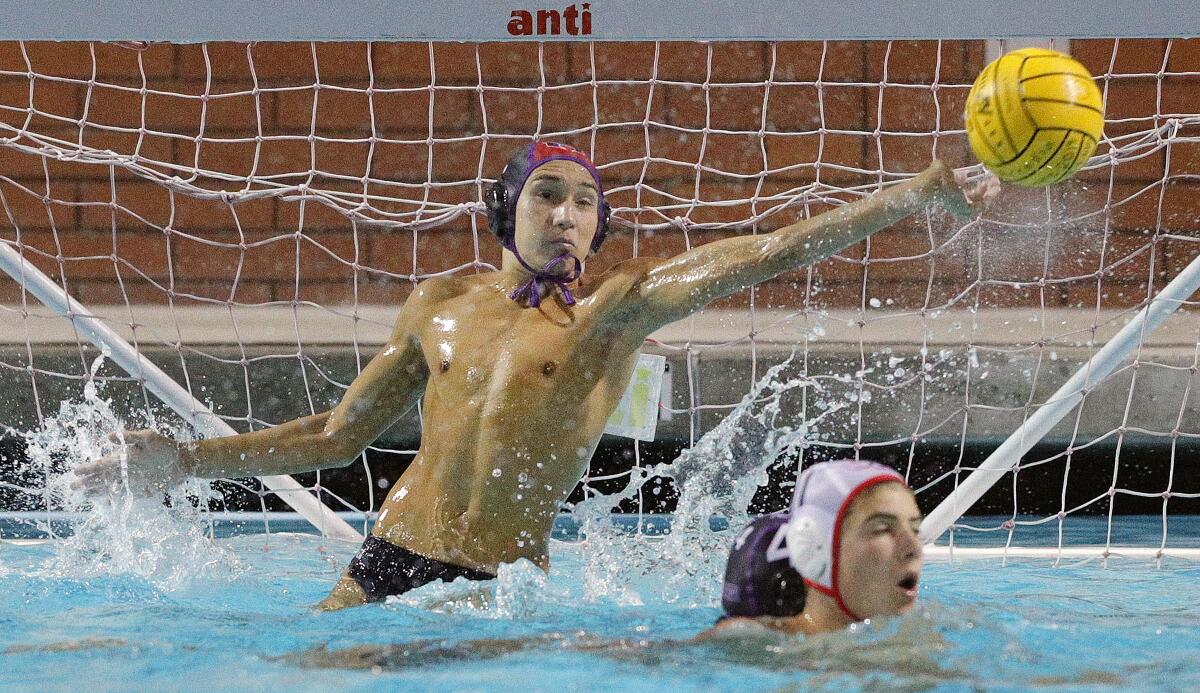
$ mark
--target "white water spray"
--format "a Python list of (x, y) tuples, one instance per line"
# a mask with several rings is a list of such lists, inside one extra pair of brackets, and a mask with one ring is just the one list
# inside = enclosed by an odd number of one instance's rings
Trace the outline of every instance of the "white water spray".
[[(21, 434), (26, 442), (30, 468), (27, 476), (45, 480), (42, 490), (47, 509), (82, 513), (82, 520), (72, 525), (73, 533), (53, 543), (53, 555), (41, 569), (46, 578), (96, 578), (108, 576), (131, 576), (143, 578), (161, 590), (174, 590), (196, 578), (229, 577), (240, 571), (235, 554), (211, 541), (203, 510), (212, 493), (207, 483), (193, 479), (168, 492), (166, 505), (161, 497), (137, 497), (126, 489), (112, 495), (89, 498), (70, 487), (75, 466), (115, 452), (124, 455), (123, 445), (109, 442), (108, 434), (126, 427), (112, 412), (111, 401), (101, 396), (101, 385), (95, 378), (105, 359), (102, 355), (93, 360), (81, 400), (63, 400), (56, 415), (44, 419), (39, 429)], [(142, 423), (178, 438), (184, 431), (168, 431), (151, 416)], [(42, 529), (53, 535), (53, 528), (46, 524)]]

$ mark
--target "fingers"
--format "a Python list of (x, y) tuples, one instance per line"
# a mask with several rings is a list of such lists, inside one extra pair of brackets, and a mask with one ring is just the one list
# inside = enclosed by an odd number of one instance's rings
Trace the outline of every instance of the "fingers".
[(74, 468), (75, 478), (71, 483), (71, 489), (90, 495), (96, 495), (107, 491), (120, 477), (120, 459), (112, 455), (98, 459), (94, 462), (80, 465)]
[(986, 178), (974, 187), (969, 198), (970, 203), (976, 214), (981, 214), (987, 208), (1000, 192), (1001, 187), (998, 178), (992, 174), (988, 174)]

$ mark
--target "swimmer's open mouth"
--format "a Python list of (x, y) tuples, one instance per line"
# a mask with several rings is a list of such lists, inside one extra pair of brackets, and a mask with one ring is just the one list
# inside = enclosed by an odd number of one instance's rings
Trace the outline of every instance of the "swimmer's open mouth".
[(919, 580), (918, 574), (914, 572), (907, 575), (900, 581), (898, 582), (898, 586), (905, 591), (911, 591), (915, 590), (918, 584)]

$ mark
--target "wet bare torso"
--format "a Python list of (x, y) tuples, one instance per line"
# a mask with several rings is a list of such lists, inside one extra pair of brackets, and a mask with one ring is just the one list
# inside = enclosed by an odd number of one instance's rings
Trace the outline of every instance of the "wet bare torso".
[(419, 314), (417, 338), (429, 372), (422, 403), (423, 422), (420, 449), (414, 461), (388, 493), (374, 534), (420, 554), (459, 565), (495, 572), (498, 565), (524, 557), (546, 567), (548, 534), (560, 506), (585, 473), (608, 418), (619, 401), (634, 368), (643, 336), (631, 333), (617, 313), (634, 275), (618, 268), (576, 291), (577, 305), (568, 308), (555, 290), (536, 308), (525, 307), (506, 296), (495, 273), (439, 281)]

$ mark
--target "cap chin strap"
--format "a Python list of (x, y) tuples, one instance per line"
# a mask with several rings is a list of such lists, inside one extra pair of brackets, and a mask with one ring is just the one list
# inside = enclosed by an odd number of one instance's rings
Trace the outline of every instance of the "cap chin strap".
[[(549, 261), (539, 270), (534, 268), (525, 261), (516, 247), (514, 239), (503, 243), (504, 247), (512, 252), (522, 267), (533, 274), (509, 294), (510, 299), (519, 302), (525, 301), (529, 307), (536, 308), (540, 306), (542, 290), (546, 284), (557, 285), (567, 306), (573, 306), (576, 302), (568, 285), (578, 279), (582, 271), (582, 262), (570, 252), (565, 252)], [(565, 274), (552, 272), (557, 265), (566, 265), (568, 258), (573, 261), (574, 267)]]

